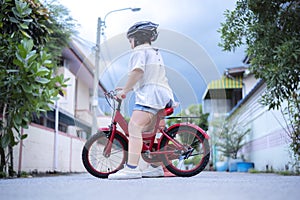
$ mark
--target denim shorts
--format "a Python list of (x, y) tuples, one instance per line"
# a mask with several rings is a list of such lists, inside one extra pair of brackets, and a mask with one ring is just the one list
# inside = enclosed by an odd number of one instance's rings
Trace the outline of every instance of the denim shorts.
[(158, 113), (159, 109), (152, 108), (147, 106), (144, 106), (139, 104), (135, 104), (134, 108), (132, 109), (135, 110), (143, 111), (151, 113), (155, 115)]

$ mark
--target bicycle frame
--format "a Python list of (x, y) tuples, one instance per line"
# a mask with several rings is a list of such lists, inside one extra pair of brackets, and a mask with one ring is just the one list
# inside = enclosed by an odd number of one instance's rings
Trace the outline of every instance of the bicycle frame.
[[(160, 132), (163, 135), (160, 137), (167, 137), (177, 148), (181, 150), (185, 150), (185, 147), (177, 141), (167, 134), (168, 133), (164, 129), (159, 127), (159, 124), (160, 120), (164, 118), (164, 117), (173, 113), (173, 108), (171, 107), (172, 108), (167, 108), (163, 109), (158, 112), (156, 122), (153, 131), (149, 132), (144, 132), (142, 133), (143, 139), (143, 143), (142, 152), (147, 152), (152, 155), (164, 154), (169, 153), (173, 153), (173, 151), (158, 151), (160, 148), (160, 141), (158, 141), (158, 144), (154, 151), (152, 151), (155, 141), (156, 133)], [(104, 150), (103, 154), (108, 157), (109, 157), (114, 138), (115, 138), (115, 134), (119, 134), (122, 137), (128, 142), (129, 133), (128, 130), (128, 124), (121, 113), (120, 110), (122, 100), (118, 99), (114, 99), (118, 102), (117, 108), (116, 108), (112, 117), (112, 122), (110, 127), (108, 128), (100, 128), (99, 131), (110, 131), (109, 141), (107, 145)], [(123, 133), (117, 130), (117, 124), (119, 124), (120, 128), (125, 132)], [(150, 141), (150, 143), (146, 145), (145, 141)]]

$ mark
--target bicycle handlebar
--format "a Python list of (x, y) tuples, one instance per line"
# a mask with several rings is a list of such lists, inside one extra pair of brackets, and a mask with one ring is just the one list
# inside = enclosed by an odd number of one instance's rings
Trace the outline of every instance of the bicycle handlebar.
[[(122, 101), (122, 99), (118, 98), (117, 95), (117, 91), (115, 90), (110, 90), (112, 91), (104, 92), (104, 94), (105, 98), (110, 107), (114, 110), (116, 109), (120, 109)], [(112, 105), (111, 102), (107, 99), (111, 99), (117, 102), (118, 102), (117, 108), (116, 105), (113, 103)]]
[(105, 96), (111, 99), (117, 100), (117, 95), (116, 91), (112, 90), (108, 92), (105, 92), (104, 94)]
[(103, 93), (106, 94), (104, 95), (112, 99), (119, 100), (117, 99), (121, 100), (126, 98), (126, 95), (125, 94), (121, 95), (121, 99), (119, 98), (118, 97), (118, 90), (112, 90), (108, 92)]

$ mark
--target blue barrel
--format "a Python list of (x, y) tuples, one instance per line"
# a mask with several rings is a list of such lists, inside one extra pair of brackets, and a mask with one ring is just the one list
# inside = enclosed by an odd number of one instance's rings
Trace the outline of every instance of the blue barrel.
[(252, 162), (237, 162), (237, 171), (240, 172), (248, 172), (249, 169), (253, 169), (254, 167), (254, 163)]

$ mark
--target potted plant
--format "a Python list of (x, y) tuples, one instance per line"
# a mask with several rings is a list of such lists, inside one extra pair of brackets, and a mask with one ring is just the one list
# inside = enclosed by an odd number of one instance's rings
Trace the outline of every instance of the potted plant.
[(216, 144), (217, 148), (224, 156), (225, 157), (227, 157), (228, 166), (228, 170), (232, 172), (234, 171), (238, 171), (237, 163), (243, 161), (242, 158), (238, 158), (238, 153), (241, 148), (245, 145), (244, 137), (250, 132), (250, 128), (246, 129), (246, 128), (241, 126), (236, 122), (237, 123), (232, 123), (227, 120), (225, 120), (219, 125), (222, 125), (218, 128), (217, 135), (216, 133), (217, 140)]
[(216, 160), (218, 160), (215, 164), (216, 170), (219, 171), (227, 171), (228, 169), (228, 163), (227, 159), (224, 158), (224, 155), (219, 155), (219, 158)]
[(254, 169), (254, 163), (252, 162), (240, 161), (242, 162), (238, 162), (236, 163), (237, 167), (237, 171), (240, 172), (248, 172), (250, 168), (251, 169)]

